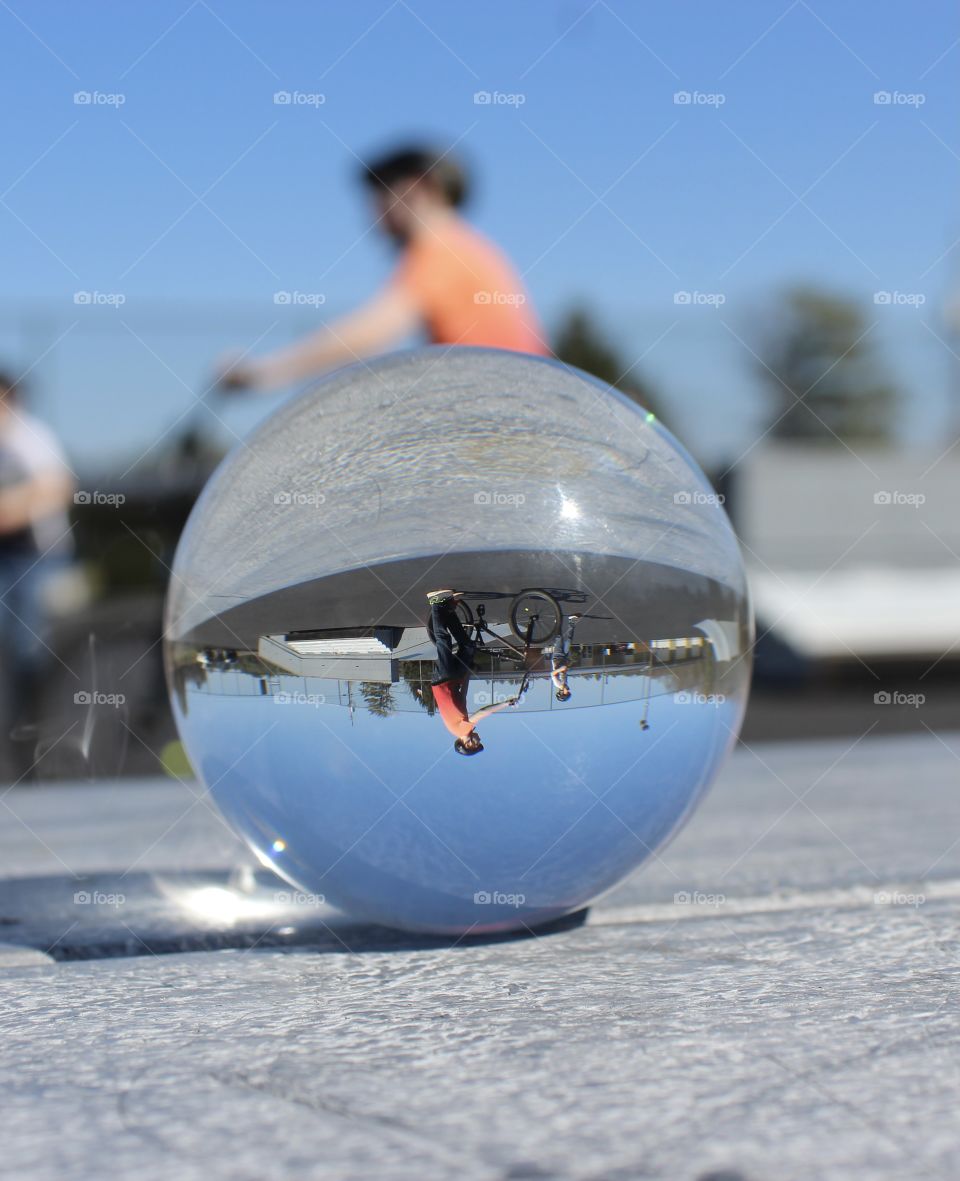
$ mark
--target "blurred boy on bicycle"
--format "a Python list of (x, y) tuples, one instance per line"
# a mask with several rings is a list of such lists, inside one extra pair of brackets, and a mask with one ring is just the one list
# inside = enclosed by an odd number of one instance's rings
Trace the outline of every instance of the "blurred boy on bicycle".
[(464, 172), (446, 153), (438, 154), (418, 145), (389, 153), (365, 166), (361, 178), (373, 196), (378, 224), (400, 250), (399, 261), (386, 285), (365, 304), (291, 346), (256, 360), (227, 364), (221, 382), (227, 388), (273, 389), (310, 378), (339, 366), (389, 349), (417, 330), (424, 330), (432, 344), (485, 346), (545, 355), (550, 351), (516, 270), (500, 250), (459, 215), (468, 187)]

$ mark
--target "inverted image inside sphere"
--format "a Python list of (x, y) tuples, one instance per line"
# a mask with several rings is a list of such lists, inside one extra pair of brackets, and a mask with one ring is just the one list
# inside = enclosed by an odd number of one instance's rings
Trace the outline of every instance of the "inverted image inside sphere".
[(286, 879), (359, 917), (406, 929), (443, 933), (484, 932), (534, 926), (579, 909), (619, 882), (673, 835), (705, 791), (738, 733), (748, 688), (751, 623), (739, 548), (717, 496), (686, 452), (651, 416), (596, 380), (557, 363), (496, 350), (459, 348), (399, 354), (344, 370), (282, 406), (222, 463), (196, 505), (177, 551), (167, 604), (166, 659), (174, 711), (191, 762), (229, 820), (262, 858)]

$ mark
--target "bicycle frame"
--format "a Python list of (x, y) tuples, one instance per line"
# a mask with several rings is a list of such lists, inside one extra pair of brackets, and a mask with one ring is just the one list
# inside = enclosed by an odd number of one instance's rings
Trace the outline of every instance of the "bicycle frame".
[(476, 609), (476, 615), (472, 625), (477, 645), (486, 648), (483, 637), (488, 636), (508, 649), (511, 657), (526, 660), (530, 651), (534, 650), (527, 642), (523, 647), (510, 636), (501, 635), (493, 631), (486, 620), (484, 603), (478, 603)]
[(536, 621), (536, 616), (528, 622), (526, 639), (522, 647), (512, 637), (498, 635), (486, 622), (484, 603), (478, 603), (476, 610), (476, 615), (472, 627), (477, 645), (486, 648), (483, 638), (485, 633), (508, 650), (499, 654), (521, 662), (524, 671), (519, 690), (511, 703), (515, 705), (520, 702), (529, 684), (531, 674), (538, 659), (542, 659), (541, 649), (531, 644), (531, 637)]

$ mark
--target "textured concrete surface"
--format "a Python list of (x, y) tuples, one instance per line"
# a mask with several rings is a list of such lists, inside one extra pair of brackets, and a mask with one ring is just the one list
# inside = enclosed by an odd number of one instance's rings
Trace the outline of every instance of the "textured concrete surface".
[[(155, 783), (10, 791), (0, 803), (0, 940), (20, 950), (0, 954), (0, 1089), (5, 1117), (0, 1172), (11, 1177), (266, 1178), (703, 1178), (717, 1172), (749, 1179), (955, 1177), (960, 1169), (957, 983), (960, 881), (960, 734), (740, 749), (687, 829), (657, 861), (596, 906), (580, 928), (496, 943), (421, 944), (352, 924), (264, 875), (210, 810), (195, 785)], [(254, 949), (156, 953), (217, 938)], [(117, 951), (126, 926), (128, 956), (81, 960), (72, 956)]]

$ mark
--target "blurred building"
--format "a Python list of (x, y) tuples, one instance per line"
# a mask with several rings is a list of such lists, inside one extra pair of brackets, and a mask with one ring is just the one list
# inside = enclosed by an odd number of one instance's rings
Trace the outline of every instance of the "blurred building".
[(784, 652), (805, 661), (918, 658), (932, 661), (948, 653), (960, 656), (960, 521), (956, 509), (956, 492), (960, 484), (960, 455), (953, 451), (857, 450), (806, 446), (770, 445), (753, 450), (731, 473), (728, 507), (743, 545), (760, 635), (767, 631)]

